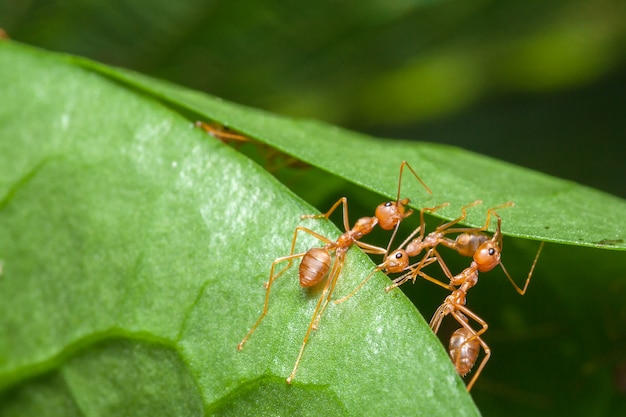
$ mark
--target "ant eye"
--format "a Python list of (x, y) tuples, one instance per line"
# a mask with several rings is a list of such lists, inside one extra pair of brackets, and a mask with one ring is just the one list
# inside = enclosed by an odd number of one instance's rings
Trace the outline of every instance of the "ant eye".
[(488, 252), (490, 256), (493, 256), (495, 254), (496, 250), (493, 248), (489, 248), (489, 251)]
[(402, 252), (398, 252), (397, 254), (396, 252), (395, 258), (398, 259), (399, 259), (403, 257), (403, 253)]
[(389, 207), (392, 206), (393, 202), (389, 201), (385, 203), (385, 207)]

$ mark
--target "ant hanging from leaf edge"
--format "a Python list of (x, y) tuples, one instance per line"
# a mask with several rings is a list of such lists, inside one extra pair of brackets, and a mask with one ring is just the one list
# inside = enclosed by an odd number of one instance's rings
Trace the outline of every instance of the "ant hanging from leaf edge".
[[(450, 280), (450, 286), (456, 287), (435, 312), (430, 322), (430, 326), (434, 333), (437, 333), (444, 317), (450, 315), (462, 326), (451, 335), (448, 348), (450, 356), (458, 374), (462, 377), (468, 374), (475, 364), (481, 346), (485, 354), (482, 360), (467, 386), (468, 392), (472, 388), (491, 355), (491, 350), (481, 336), (488, 330), (488, 323), (465, 306), (467, 292), (477, 284), (479, 272), (489, 272), (499, 265), (513, 286), (520, 295), (525, 295), (537, 262), (545, 242), (541, 242), (523, 288), (519, 287), (512, 278), (501, 262), (502, 239), (501, 226), (501, 219), (495, 210), (497, 208), (493, 208), (488, 211), (488, 217), (493, 216), (497, 217), (497, 227), (492, 238), (481, 243), (473, 254), (472, 264), (454, 277), (438, 254), (434, 255), (437, 259), (446, 275)], [(474, 330), (469, 323), (470, 318), (482, 327), (478, 330)], [(427, 274), (420, 270), (416, 273), (426, 279)], [(432, 248), (426, 256), (431, 256)], [(427, 280), (436, 280), (428, 276)], [(513, 205), (509, 202), (506, 206)]]

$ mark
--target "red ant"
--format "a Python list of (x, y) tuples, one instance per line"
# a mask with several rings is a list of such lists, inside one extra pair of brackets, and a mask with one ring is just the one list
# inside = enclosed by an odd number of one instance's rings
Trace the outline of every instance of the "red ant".
[[(470, 234), (471, 247), (481, 241), (472, 255), (473, 259), (469, 267), (458, 274), (453, 276), (434, 248), (430, 249), (426, 257), (433, 255), (442, 266), (443, 271), (450, 280), (450, 286), (455, 287), (452, 292), (435, 312), (430, 322), (430, 326), (433, 332), (437, 333), (444, 317), (450, 314), (462, 326), (451, 335), (449, 345), (449, 354), (459, 375), (463, 377), (472, 369), (478, 357), (480, 347), (482, 347), (485, 355), (467, 386), (467, 391), (471, 389), (491, 355), (491, 350), (480, 336), (487, 331), (488, 326), (486, 322), (465, 306), (467, 291), (477, 284), (479, 272), (487, 272), (500, 265), (505, 274), (516, 290), (521, 296), (525, 294), (544, 243), (542, 242), (536, 255), (523, 288), (519, 287), (511, 277), (501, 262), (502, 239), (501, 228), (501, 217), (491, 208), (488, 212), (487, 226), (491, 216), (495, 216), (497, 220), (497, 228), (491, 239), (485, 239), (486, 235), (480, 234)], [(414, 273), (433, 282), (438, 280), (427, 275), (420, 269), (416, 269)], [(481, 329), (477, 331), (470, 326), (468, 317), (480, 325)]]
[[(454, 250), (462, 256), (472, 257), (480, 245), (491, 238), (482, 232), (488, 230), (491, 216), (488, 216), (484, 226), (472, 228), (450, 228), (467, 218), (467, 209), (482, 203), (480, 199), (460, 208), (462, 213), (459, 217), (439, 226), (435, 230), (424, 237), (425, 229), (424, 212), (433, 212), (448, 205), (447, 203), (431, 208), (424, 208), (420, 213), (420, 226), (401, 244), (399, 249), (391, 253), (380, 267), (387, 273), (410, 271), (395, 279), (391, 285), (385, 288), (386, 293), (411, 279), (414, 283), (420, 269), (428, 262), (438, 261), (441, 267), (451, 275), (446, 265), (436, 248), (439, 244)], [(426, 249), (430, 249), (427, 255), (419, 262), (409, 265), (409, 258), (416, 256)], [(451, 291), (451, 287), (438, 280), (431, 281)], [(512, 201), (490, 210), (494, 210), (504, 207), (513, 206)], [(445, 236), (454, 233), (459, 233), (455, 239), (451, 239)], [(413, 239), (416, 233), (420, 233), (418, 237)]]
[[(375, 268), (351, 293), (335, 302), (337, 304), (343, 302), (354, 295), (377, 271), (382, 271), (386, 274), (409, 271), (393, 281), (392, 285), (385, 288), (386, 292), (401, 285), (410, 279), (415, 280), (417, 276), (417, 271), (428, 265), (442, 259), (431, 254), (439, 255), (435, 248), (439, 244), (449, 247), (466, 256), (471, 256), (478, 245), (489, 238), (480, 232), (488, 229), (489, 221), (481, 228), (457, 228), (451, 229), (451, 227), (465, 219), (467, 215), (466, 210), (471, 207), (483, 202), (478, 200), (461, 208), (462, 213), (459, 217), (440, 226), (434, 231), (425, 236), (425, 224), (424, 213), (429, 212), (434, 212), (450, 204), (446, 203), (433, 207), (420, 209), (420, 226), (413, 231), (398, 248), (386, 257), (384, 261)], [(410, 258), (419, 255), (425, 249), (432, 249), (420, 262), (409, 265)], [(445, 237), (447, 234), (463, 232), (455, 241)], [(445, 284), (438, 280), (434, 279), (431, 281), (451, 291), (453, 287)], [(413, 239), (418, 232), (418, 237)], [(447, 268), (444, 263), (442, 267)], [(428, 275), (426, 279), (431, 280)]]
[(302, 168), (307, 166), (307, 164), (293, 157), (283, 153), (271, 147), (256, 141), (246, 136), (233, 132), (227, 127), (214, 124), (210, 124), (200, 121), (196, 121), (195, 126), (202, 129), (211, 136), (225, 143), (232, 141), (241, 144), (248, 142), (252, 143), (256, 146), (258, 154), (265, 162), (265, 169), (270, 172), (276, 172), (280, 169), (286, 167)]
[[(266, 284), (266, 295), (263, 309), (259, 317), (243, 339), (237, 346), (240, 351), (251, 335), (259, 325), (267, 313), (271, 288), (276, 279), (290, 268), (294, 259), (302, 258), (299, 267), (299, 280), (301, 287), (306, 288), (312, 287), (320, 283), (326, 278), (326, 282), (316, 306), (302, 343), (293, 369), (286, 382), (291, 383), (294, 378), (308, 340), (312, 331), (317, 329), (322, 315), (332, 295), (340, 273), (343, 267), (346, 253), (352, 245), (357, 245), (367, 253), (378, 254), (386, 254), (389, 250), (359, 241), (362, 237), (370, 233), (377, 224), (384, 230), (398, 229), (399, 223), (414, 212), (406, 209), (409, 199), (400, 199), (400, 189), (403, 169), (406, 165), (429, 193), (431, 192), (408, 163), (403, 161), (400, 168), (397, 200), (380, 204), (377, 208), (374, 217), (364, 217), (359, 219), (351, 229), (349, 225), (347, 200), (344, 196), (336, 202), (325, 214), (311, 215), (304, 215), (300, 218), (328, 218), (339, 205), (343, 205), (343, 220), (345, 232), (334, 241), (323, 236), (312, 230), (302, 226), (296, 226), (289, 255), (275, 259), (271, 266), (269, 280)], [(322, 247), (314, 247), (303, 253), (294, 254), (297, 239), (299, 231), (309, 234), (326, 244)], [(279, 273), (275, 273), (276, 266), (285, 261), (289, 262)], [(330, 253), (334, 251), (334, 262)]]
[(241, 142), (247, 142), (251, 139), (246, 136), (230, 132), (228, 128), (223, 126), (213, 125), (200, 121), (196, 121), (194, 126), (201, 128), (210, 135), (224, 142), (228, 140), (240, 141)]
[[(478, 282), (478, 272), (488, 272), (499, 264), (518, 293), (524, 296), (544, 243), (541, 243), (523, 289), (516, 284), (500, 261), (500, 255), (502, 247), (501, 218), (494, 210), (504, 207), (513, 206), (512, 202), (490, 209), (484, 226), (477, 228), (450, 228), (466, 218), (466, 209), (482, 202), (476, 201), (463, 207), (461, 216), (436, 228), (436, 230), (424, 237), (425, 229), (424, 212), (433, 212), (448, 205), (447, 203), (431, 208), (423, 208), (420, 212), (420, 226), (394, 251), (386, 257), (384, 262), (378, 265), (375, 269), (352, 293), (334, 302), (340, 303), (352, 296), (377, 271), (388, 273), (409, 271), (395, 280), (384, 291), (388, 291), (410, 280), (414, 281), (418, 275), (453, 292), (434, 314), (430, 326), (436, 334), (444, 317), (450, 313), (462, 326), (454, 332), (450, 339), (449, 350), (454, 365), (460, 375), (465, 376), (471, 369), (477, 360), (480, 347), (485, 351), (485, 357), (467, 387), (469, 392), (490, 356), (490, 349), (480, 337), (487, 329), (487, 323), (471, 311), (465, 305), (466, 292)], [(436, 248), (440, 244), (455, 250), (461, 255), (473, 257), (472, 265), (454, 277)], [(446, 284), (422, 272), (422, 268), (437, 261), (446, 275), (450, 280), (450, 284)], [(483, 233), (489, 227), (491, 216), (496, 216), (499, 224), (492, 238)], [(419, 262), (409, 265), (409, 258), (420, 254), (425, 249), (430, 249)], [(482, 329), (477, 332), (473, 330), (469, 324), (468, 316), (481, 325)], [(461, 233), (453, 240), (445, 236), (452, 233)], [(411, 240), (418, 232), (420, 237)]]

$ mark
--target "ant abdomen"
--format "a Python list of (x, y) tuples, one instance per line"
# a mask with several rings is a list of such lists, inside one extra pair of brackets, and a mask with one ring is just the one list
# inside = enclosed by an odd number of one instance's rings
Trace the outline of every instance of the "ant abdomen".
[(458, 253), (463, 256), (472, 257), (483, 243), (490, 239), (490, 237), (484, 234), (480, 233), (462, 233), (456, 237), (455, 242), (455, 247)]
[(330, 268), (331, 256), (328, 250), (324, 248), (311, 248), (302, 258), (299, 268), (299, 277), (300, 285), (305, 288), (311, 287), (321, 282)]
[(477, 338), (470, 339), (475, 335), (463, 326), (454, 332), (450, 338), (449, 349), (450, 356), (459, 375), (463, 378), (472, 369), (477, 359), (480, 348), (480, 344)]

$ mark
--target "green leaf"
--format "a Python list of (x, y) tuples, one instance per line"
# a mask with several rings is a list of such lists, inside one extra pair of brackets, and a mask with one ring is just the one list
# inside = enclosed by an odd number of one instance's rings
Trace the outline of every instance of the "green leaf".
[[(0, 25), (13, 39), (54, 50), (69, 52), (167, 79), (232, 100), (287, 115), (306, 115), (360, 130), (451, 143), (624, 195), (622, 143), (625, 129), (622, 108), (626, 48), (616, 48), (626, 33), (619, 0), (610, 0), (590, 16), (588, 2), (490, 2), (404, 2), (370, 2), (358, 8), (334, 1), (318, 2), (307, 8), (296, 2), (271, 9), (266, 1), (223, 2), (119, 1), (111, 3), (82, 0), (63, 2), (0, 2)], [(543, 252), (527, 294), (519, 298), (500, 271), (481, 275), (481, 282), (468, 299), (468, 305), (490, 324), (485, 339), (493, 354), (471, 394), (484, 416), (626, 415), (624, 350), (626, 319), (622, 294), (626, 293), (626, 258), (623, 251), (548, 244)], [(350, 219), (370, 214), (382, 197), (315, 168), (279, 171), (279, 179), (316, 208), (324, 210), (342, 194), (350, 198)], [(82, 414), (78, 404), (52, 392), (70, 392), (59, 372), (28, 379), (0, 399), (0, 414), (38, 416), (67, 405), (66, 415)], [(303, 134), (296, 121), (294, 130), (277, 123), (277, 134), (296, 139), (294, 153), (313, 139), (313, 154), (334, 171), (355, 171), (356, 181), (379, 174), (372, 170), (388, 163), (387, 175), (374, 187), (395, 198), (397, 165), (380, 157), (355, 159), (352, 154), (364, 145), (360, 140), (347, 157), (333, 158), (334, 145)], [(268, 385), (262, 376), (245, 383), (211, 410), (216, 413), (228, 403), (235, 414), (239, 405), (258, 400), (258, 389), (274, 397), (302, 387), (312, 394), (281, 402), (296, 407), (304, 403), (316, 410), (310, 385)], [(595, 195), (586, 194), (585, 201), (570, 206), (566, 200), (558, 223), (572, 224), (571, 235), (587, 233), (597, 227), (591, 212), (614, 204), (595, 204)], [(538, 244), (521, 239), (505, 239), (504, 262), (515, 279), (523, 281)], [(214, 102), (207, 111), (201, 95), (191, 111), (168, 105), (193, 120), (222, 116), (222, 123), (232, 118), (241, 129), (255, 119), (254, 111), (229, 112), (227, 103)], [(446, 294), (420, 281), (403, 287), (427, 319)], [(93, 402), (121, 391), (108, 389), (116, 374), (138, 387), (132, 366), (135, 357), (130, 356), (98, 383), (107, 388)], [(624, 210), (599, 211), (599, 224), (615, 226), (614, 231), (623, 230)], [(455, 177), (461, 168), (452, 165), (441, 178), (455, 186), (475, 177), (477, 169)], [(28, 103), (6, 99), (1, 89), (2, 106), (22, 106), (24, 130), (40, 115), (30, 116)], [(112, 78), (125, 76), (132, 86), (135, 75), (77, 60), (89, 71), (108, 72)], [(426, 204), (424, 191), (407, 179), (405, 192), (419, 206)], [(125, 390), (134, 401), (157, 402), (150, 395), (152, 380), (143, 389)], [(454, 273), (466, 267), (468, 261), (451, 254), (445, 258)], [(107, 343), (87, 338), (86, 357)], [(474, 223), (482, 221), (486, 204), (471, 211)], [(169, 103), (185, 92), (174, 86), (174, 92), (160, 95)], [(244, 313), (256, 318), (260, 303), (251, 297), (246, 306), (257, 311)], [(262, 141), (273, 141), (275, 135), (253, 126)], [(0, 324), (0, 346), (14, 332)], [(621, 238), (601, 238), (599, 248), (609, 248)], [(541, 224), (534, 210), (531, 217), (519, 216), (530, 225)], [(165, 414), (192, 414), (194, 400), (180, 413), (164, 409)], [(433, 187), (435, 204), (443, 191), (450, 200), (456, 195)], [(516, 208), (501, 211), (503, 216), (516, 216), (520, 202)], [(432, 188), (430, 173), (416, 166)], [(481, 184), (473, 194), (483, 196), (488, 187)], [(446, 217), (457, 215), (458, 207), (451, 206)], [(294, 284), (291, 275), (276, 286)], [(4, 248), (0, 237), (0, 271)], [(156, 82), (153, 89), (165, 89), (164, 83)], [(498, 178), (500, 169), (485, 173)], [(29, 312), (38, 309), (38, 304), (25, 307)], [(141, 89), (149, 100), (155, 94)], [(286, 375), (267, 375), (279, 381)], [(153, 410), (135, 408), (141, 415)], [(257, 281), (268, 279), (266, 270)], [(158, 339), (150, 346), (167, 344)], [(241, 151), (254, 147), (235, 145)], [(53, 128), (47, 125), (42, 138)], [(21, 314), (28, 321), (34, 314)], [(137, 340), (134, 334), (122, 338)]]
[[(449, 220), (458, 216), (460, 207), (478, 199), (482, 200), (484, 208), (497, 206), (509, 201), (515, 202), (515, 209), (502, 210), (503, 234), (552, 242), (610, 249), (626, 250), (626, 200), (568, 181), (560, 179), (450, 146), (424, 143), (379, 140), (314, 121), (288, 119), (223, 101), (206, 95), (123, 70), (115, 70), (87, 60), (78, 59), (79, 64), (128, 84), (162, 100), (191, 112), (197, 117), (217, 121), (307, 163), (390, 198), (396, 198), (398, 168), (402, 160), (408, 160), (434, 193), (428, 197), (416, 181), (405, 180), (401, 194), (411, 197), (418, 208), (449, 202), (451, 206), (434, 214)], [(484, 210), (471, 210), (466, 223), (473, 226), (484, 225)]]
[[(588, 2), (580, 0), (534, 4), (519, 0), (485, 4), (482, 0), (455, 2), (431, 0), (425, 1), (361, 2), (357, 10), (350, 2), (319, 0), (310, 6), (295, 2), (268, 2), (264, 0), (241, 0), (237, 2), (221, 2), (150, 0), (119, 0), (115, 5), (91, 0), (56, 1), (30, 0), (26, 6), (13, 2), (0, 2), (0, 24), (15, 39), (48, 49), (63, 51), (145, 72), (224, 97), (287, 114), (309, 114), (344, 125), (378, 126), (400, 121), (410, 123), (447, 114), (495, 94), (544, 91), (565, 86), (578, 85), (620, 71), (624, 61), (624, 48), (619, 48), (625, 32), (623, 20), (614, 18), (622, 12), (620, 0), (607, 0), (591, 20), (587, 13)], [(599, 115), (584, 112), (587, 126)], [(542, 118), (534, 117), (532, 123), (546, 127)], [(544, 119), (555, 120), (560, 112), (553, 112)]]
[[(479, 415), (436, 337), (409, 301), (398, 292), (384, 294), (387, 279), (379, 274), (351, 300), (328, 308), (317, 331), (312, 335), (293, 387), (285, 384), (317, 299), (296, 286), (296, 267), (274, 285), (268, 316), (240, 353), (235, 347), (260, 313), (270, 266), (274, 258), (288, 254), (294, 228), (300, 223), (330, 237), (339, 234), (329, 223), (314, 220), (300, 221), (299, 216), (314, 211), (249, 159), (197, 129), (177, 111), (144, 94), (46, 53), (3, 41), (0, 45), (0, 89), (5, 104), (0, 109), (0, 253), (3, 264), (0, 292), (0, 415), (255, 415), (264, 414), (287, 415)], [(348, 294), (374, 266), (360, 251), (350, 250), (335, 294)], [(216, 106), (214, 120), (231, 111), (231, 105)], [(311, 247), (315, 239), (299, 238), (298, 251)], [(311, 125), (305, 124), (303, 130), (292, 130), (292, 135), (306, 135)], [(257, 112), (249, 110), (250, 117), (259, 123)], [(281, 126), (268, 127), (268, 136)]]

